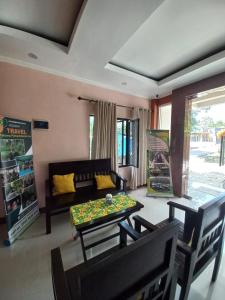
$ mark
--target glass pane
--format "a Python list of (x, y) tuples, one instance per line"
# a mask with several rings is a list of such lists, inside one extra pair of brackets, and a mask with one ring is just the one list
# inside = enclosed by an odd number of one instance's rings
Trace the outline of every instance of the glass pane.
[(134, 148), (133, 146), (134, 142), (133, 138), (134, 122), (132, 121), (130, 121), (129, 140), (129, 153), (130, 161), (131, 163), (134, 152), (133, 149)]
[(224, 148), (223, 147), (223, 136), (225, 132), (225, 122), (224, 118), (225, 104), (225, 87), (221, 87), (216, 89), (203, 92), (188, 98), (185, 102), (189, 102), (189, 122), (185, 124), (185, 134), (187, 135), (186, 142), (184, 146), (184, 162), (188, 161), (186, 165), (184, 164), (182, 180), (184, 193), (196, 200), (208, 201), (225, 191), (225, 167), (223, 163)]
[(91, 159), (92, 145), (93, 138), (94, 122), (94, 117), (95, 116), (91, 115), (89, 117), (89, 154)]
[(122, 132), (122, 121), (117, 121), (117, 158), (118, 164), (122, 164), (123, 160), (122, 162), (122, 139), (123, 141)]
[(165, 104), (167, 105), (163, 105), (159, 106), (159, 116), (158, 129), (162, 129), (169, 130), (171, 129), (171, 113), (172, 105), (170, 104)]
[(127, 143), (127, 138), (126, 134), (127, 122), (125, 119), (123, 122), (123, 165), (126, 165), (127, 164), (126, 161)]

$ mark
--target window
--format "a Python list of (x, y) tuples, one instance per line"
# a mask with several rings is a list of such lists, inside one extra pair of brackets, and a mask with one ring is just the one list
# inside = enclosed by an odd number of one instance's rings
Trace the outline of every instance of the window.
[(89, 156), (91, 159), (92, 145), (93, 137), (94, 121), (94, 115), (90, 115), (89, 118)]
[[(137, 167), (138, 166), (139, 140), (139, 120), (117, 119), (117, 162), (119, 166), (128, 166), (132, 165)], [(94, 119), (94, 115), (90, 115), (89, 118), (89, 146), (90, 151), (89, 153), (91, 159), (92, 142), (93, 138)]]
[(130, 166), (128, 165), (138, 166), (138, 141), (139, 137), (138, 133), (139, 129), (139, 121), (137, 120), (119, 119), (117, 119), (117, 161), (119, 166)]
[(172, 105), (170, 104), (166, 104), (164, 105), (160, 105), (159, 108), (159, 114), (158, 125), (158, 129), (165, 129), (170, 130), (171, 126), (171, 113)]

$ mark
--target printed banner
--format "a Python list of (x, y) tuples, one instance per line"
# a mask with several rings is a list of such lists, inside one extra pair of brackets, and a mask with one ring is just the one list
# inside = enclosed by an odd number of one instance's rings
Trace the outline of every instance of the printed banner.
[(0, 180), (2, 193), (1, 197), (4, 203), (7, 228), (7, 237), (5, 243), (9, 245), (30, 225), (39, 214), (38, 204), (36, 195), (35, 182), (33, 167), (32, 142), (31, 131), (31, 122), (4, 117), (0, 116)]
[(147, 133), (147, 196), (151, 196), (172, 197), (173, 195), (173, 191), (171, 175), (170, 169), (169, 152), (169, 130), (148, 130)]

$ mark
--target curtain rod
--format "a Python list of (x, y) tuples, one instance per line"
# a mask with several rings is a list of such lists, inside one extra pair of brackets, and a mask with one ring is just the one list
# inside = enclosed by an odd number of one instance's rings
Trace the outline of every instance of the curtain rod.
[[(78, 96), (80, 97), (76, 98), (80, 101), (87, 101), (91, 103), (92, 102), (96, 103), (99, 101), (91, 99)], [(135, 109), (133, 107), (122, 105), (116, 104), (116, 106), (130, 109)]]

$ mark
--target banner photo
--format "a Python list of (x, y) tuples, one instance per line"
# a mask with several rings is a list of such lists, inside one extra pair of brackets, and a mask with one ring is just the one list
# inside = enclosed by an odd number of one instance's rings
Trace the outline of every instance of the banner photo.
[(169, 156), (170, 155), (169, 150), (169, 130), (147, 130), (147, 196), (168, 197), (173, 197), (173, 189), (172, 184), (170, 163)]
[(14, 242), (17, 237), (36, 219), (39, 214), (38, 203), (36, 195), (34, 171), (33, 168), (32, 140), (31, 131), (31, 122), (4, 117), (0, 116), (0, 180), (2, 193), (1, 198), (4, 203), (7, 228), (7, 236), (5, 240), (5, 244), (9, 245)]

